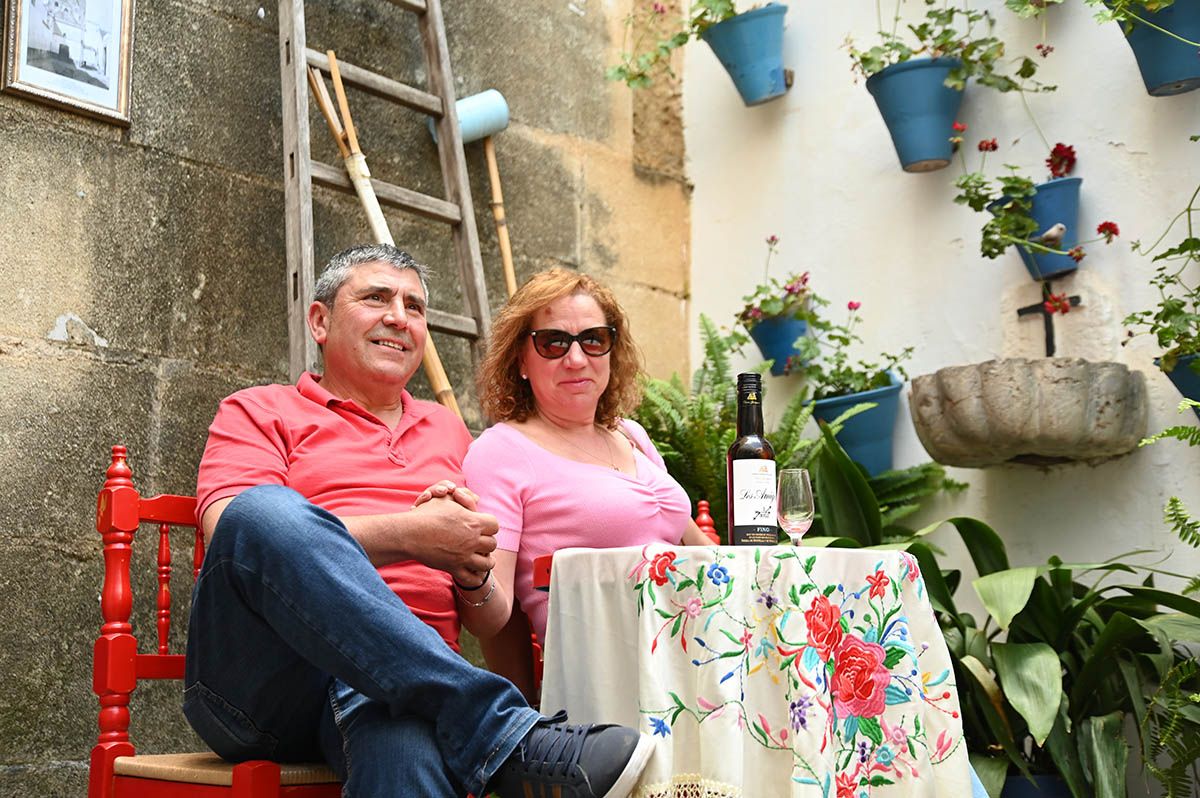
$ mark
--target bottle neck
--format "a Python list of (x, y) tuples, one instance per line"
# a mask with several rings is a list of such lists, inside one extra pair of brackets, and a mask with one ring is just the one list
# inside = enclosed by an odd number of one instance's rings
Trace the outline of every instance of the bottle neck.
[(750, 435), (763, 436), (763, 419), (761, 403), (756, 401), (749, 402), (739, 399), (737, 415), (737, 437), (741, 438)]

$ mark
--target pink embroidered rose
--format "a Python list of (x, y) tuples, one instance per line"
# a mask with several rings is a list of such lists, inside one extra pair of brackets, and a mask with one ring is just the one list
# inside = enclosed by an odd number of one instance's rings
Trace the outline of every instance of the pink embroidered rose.
[(859, 717), (876, 717), (883, 713), (886, 701), (885, 691), (890, 680), (890, 673), (884, 665), (885, 653), (883, 647), (875, 643), (868, 643), (851, 635), (844, 638), (836, 653), (835, 668), (832, 680), (832, 689), (835, 707), (839, 715), (851, 715)]
[(676, 570), (674, 563), (675, 555), (673, 551), (665, 551), (656, 555), (650, 566), (650, 578), (658, 585), (663, 585), (668, 581), (667, 572)]
[(810, 608), (804, 614), (808, 629), (808, 641), (817, 651), (818, 655), (822, 661), (827, 661), (842, 641), (843, 631), (840, 622), (840, 610), (831, 604), (826, 596), (821, 595), (814, 598)]

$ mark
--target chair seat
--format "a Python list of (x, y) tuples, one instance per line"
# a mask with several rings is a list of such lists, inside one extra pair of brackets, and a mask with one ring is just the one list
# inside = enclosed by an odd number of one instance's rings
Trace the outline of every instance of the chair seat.
[[(212, 752), (151, 755), (137, 755), (130, 757), (119, 757), (114, 760), (113, 771), (117, 775), (176, 782), (222, 786), (232, 786), (234, 763), (227, 762)], [(296, 786), (313, 784), (336, 783), (340, 780), (324, 763), (304, 763), (298, 764), (280, 763), (280, 784), (284, 786)]]

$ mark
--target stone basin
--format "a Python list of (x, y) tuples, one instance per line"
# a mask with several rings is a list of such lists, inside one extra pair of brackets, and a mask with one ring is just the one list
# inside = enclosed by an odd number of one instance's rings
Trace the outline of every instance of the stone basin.
[(943, 368), (934, 373), (913, 378), (909, 409), (919, 438), (929, 455), (940, 464), (962, 467), (983, 467), (1005, 463), (1048, 465), (1077, 461), (1094, 464), (1130, 453), (1146, 433), (1148, 410), (1144, 375), (1116, 362), (1094, 362), (1076, 358), (1011, 358)]

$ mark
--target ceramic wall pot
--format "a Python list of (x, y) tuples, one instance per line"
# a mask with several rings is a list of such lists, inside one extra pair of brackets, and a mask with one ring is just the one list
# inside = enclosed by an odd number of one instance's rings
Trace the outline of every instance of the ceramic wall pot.
[(732, 79), (737, 90), (747, 106), (762, 104), (785, 94), (788, 88), (782, 60), (783, 44), (783, 21), (788, 7), (773, 3), (747, 11), (708, 28), (700, 36), (711, 48)]
[(943, 85), (951, 70), (960, 66), (960, 61), (950, 58), (921, 58), (895, 64), (869, 77), (865, 85), (874, 98), (890, 134), (903, 169), (908, 172), (927, 172), (943, 168), (950, 163), (953, 153), (950, 139), (954, 134), (952, 129), (962, 101), (963, 92)]
[(782, 376), (786, 371), (788, 359), (799, 354), (794, 342), (807, 334), (807, 321), (788, 317), (766, 319), (759, 322), (750, 331), (750, 335), (759, 348), (764, 358), (772, 360), (771, 373), (775, 376)]
[(1065, 253), (1077, 245), (1080, 239), (1078, 223), (1082, 178), (1077, 177), (1055, 178), (1036, 187), (1037, 192), (1032, 201), (1032, 215), (1038, 226), (1037, 235), (1060, 223), (1064, 224), (1067, 229), (1060, 245), (1061, 253), (1046, 253), (1030, 251), (1020, 245), (1016, 248), (1032, 279), (1038, 281), (1059, 277), (1076, 271), (1080, 264)]
[(851, 459), (865, 467), (869, 474), (873, 476), (891, 469), (893, 461), (893, 441), (901, 382), (892, 374), (892, 384), (885, 387), (848, 395), (815, 400), (814, 417), (829, 423), (843, 412), (862, 402), (872, 402), (878, 406), (853, 417), (847, 421), (836, 437)]
[(1056, 775), (1034, 775), (1032, 783), (1022, 775), (1008, 776), (1001, 794), (1001, 798), (1072, 798), (1071, 792), (1062, 778)]
[[(1152, 96), (1169, 96), (1187, 92), (1200, 88), (1200, 59), (1194, 46), (1189, 45), (1148, 26), (1135, 23), (1127, 34), (1127, 41), (1132, 49), (1148, 93)], [(1144, 14), (1147, 21), (1190, 41), (1200, 41), (1200, 0), (1177, 0), (1174, 4), (1155, 13)], [(1140, 16), (1144, 9), (1137, 8)]]
[[(1200, 364), (1197, 363), (1198, 355), (1187, 355), (1179, 359), (1173, 369), (1167, 375), (1184, 398), (1200, 401)], [(1200, 416), (1200, 408), (1193, 408), (1199, 418)]]

